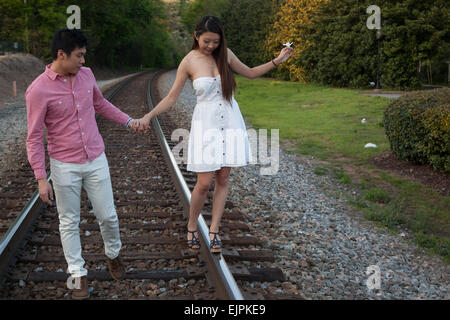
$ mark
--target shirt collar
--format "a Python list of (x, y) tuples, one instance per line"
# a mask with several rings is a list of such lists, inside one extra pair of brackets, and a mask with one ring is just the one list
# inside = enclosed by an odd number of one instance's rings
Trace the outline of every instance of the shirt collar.
[(50, 69), (50, 68), (52, 64), (53, 63), (51, 63), (46, 66), (45, 73), (51, 80), (55, 80), (58, 76), (62, 76), (62, 75), (57, 73)]

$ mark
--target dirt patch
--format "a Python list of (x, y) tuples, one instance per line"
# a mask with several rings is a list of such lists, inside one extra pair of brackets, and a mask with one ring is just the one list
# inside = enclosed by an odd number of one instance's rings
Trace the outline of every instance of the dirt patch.
[(17, 96), (23, 96), (26, 90), (35, 78), (45, 70), (45, 64), (41, 60), (30, 54), (14, 54), (3, 57), (0, 60), (0, 108), (6, 106), (5, 102), (9, 101), (10, 99), (14, 99), (13, 94), (13, 81), (16, 81), (17, 91)]
[[(369, 159), (368, 163), (379, 169), (386, 171), (387, 173), (407, 180), (413, 182), (418, 182), (434, 190), (444, 196), (450, 196), (450, 174), (440, 172), (435, 170), (429, 165), (417, 165), (398, 159), (391, 151), (387, 151), (376, 157)], [(355, 159), (347, 158), (341, 155), (336, 155), (336, 158), (329, 162), (296, 154), (296, 160), (303, 163), (307, 157), (309, 164), (313, 162), (315, 166), (325, 167), (331, 164), (338, 164), (349, 176), (354, 184), (362, 183), (364, 177), (370, 177), (377, 178), (384, 187), (395, 194), (397, 190), (391, 184), (382, 180), (379, 174), (368, 168), (363, 165), (356, 165)], [(296, 152), (296, 141), (284, 140), (281, 144), (282, 149), (288, 152)]]
[(281, 141), (281, 145), (282, 149), (288, 152), (292, 152), (296, 150), (297, 149), (296, 144), (297, 142), (294, 140), (289, 140), (285, 139)]
[[(13, 102), (22, 101), (27, 88), (45, 69), (46, 64), (42, 61), (33, 55), (20, 53), (0, 57), (0, 108), (17, 105)], [(106, 80), (118, 78), (129, 74), (132, 72), (125, 70), (110, 70), (101, 68), (91, 67), (97, 80)], [(17, 93), (17, 97), (14, 99), (13, 92), (13, 81), (16, 81)]]
[[(393, 155), (392, 151), (387, 151), (376, 157), (369, 159), (368, 163), (385, 172), (396, 177), (402, 178), (408, 181), (419, 183), (430, 188), (444, 196), (450, 196), (450, 174), (443, 173), (432, 169), (430, 165), (415, 165), (397, 158)], [(387, 190), (393, 194), (397, 193), (397, 189), (389, 183), (383, 180), (378, 173), (364, 165), (357, 165), (354, 159), (344, 157), (340, 157), (333, 160), (333, 162), (339, 164), (342, 168), (350, 177), (353, 183), (357, 184), (362, 182), (365, 177), (370, 177), (377, 178), (379, 183)]]
[(375, 90), (369, 91), (371, 90), (368, 90), (364, 91), (360, 91), (357, 93), (364, 94), (399, 94), (401, 95), (406, 94), (412, 92), (410, 91), (389, 91), (379, 90)]
[[(0, 57), (0, 108), (19, 106), (23, 105), (25, 92), (30, 84), (43, 72), (45, 71), (46, 64), (34, 56), (30, 54), (19, 53)], [(101, 68), (91, 67), (91, 68), (94, 73), (96, 80), (105, 80), (114, 79), (128, 75), (133, 72), (126, 70), (110, 70)], [(17, 97), (14, 98), (13, 93), (13, 81), (16, 81), (17, 91)]]
[(431, 188), (445, 196), (450, 196), (450, 174), (443, 173), (435, 170), (429, 165), (415, 165), (397, 158), (390, 150), (380, 155), (369, 160), (369, 163), (380, 169), (382, 169), (400, 176), (410, 181), (419, 182), (426, 186)]

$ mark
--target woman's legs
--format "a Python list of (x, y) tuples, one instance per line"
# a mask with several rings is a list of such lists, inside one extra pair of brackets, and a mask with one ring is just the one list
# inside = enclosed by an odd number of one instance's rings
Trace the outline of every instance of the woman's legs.
[[(214, 172), (205, 172), (203, 173), (197, 173), (197, 182), (191, 195), (191, 201), (190, 205), (189, 214), (188, 230), (191, 231), (197, 230), (197, 223), (199, 215), (204, 205), (214, 174)], [(193, 238), (192, 233), (188, 233), (187, 239), (190, 240)], [(195, 236), (200, 236), (196, 232)], [(196, 247), (193, 248), (196, 249)]]
[[(219, 228), (220, 222), (224, 211), (226, 200), (228, 193), (228, 181), (231, 168), (229, 167), (223, 167), (219, 170), (215, 172), (215, 186), (213, 199), (212, 220), (210, 227), (210, 232), (219, 233)], [(209, 234), (211, 241), (215, 238), (220, 241), (220, 238), (218, 234), (214, 235), (216, 234)], [(212, 246), (213, 249), (219, 249), (222, 247), (217, 244)]]
[[(231, 169), (230, 167), (223, 167), (219, 170), (213, 172), (197, 173), (197, 183), (191, 195), (190, 214), (188, 225), (188, 230), (192, 231), (197, 229), (197, 223), (199, 215), (204, 205), (213, 177), (215, 176), (215, 186), (213, 199), (212, 220), (210, 228), (210, 232), (218, 232), (220, 221), (224, 211), (226, 199), (228, 194), (228, 182)], [(188, 233), (188, 240), (192, 240), (192, 234)], [(209, 238), (213, 238), (212, 234)]]
[(219, 228), (220, 221), (224, 211), (226, 200), (228, 193), (228, 181), (231, 169), (230, 167), (223, 167), (215, 172), (215, 186), (213, 200), (212, 217), (212, 221), (210, 227), (210, 232), (218, 232)]

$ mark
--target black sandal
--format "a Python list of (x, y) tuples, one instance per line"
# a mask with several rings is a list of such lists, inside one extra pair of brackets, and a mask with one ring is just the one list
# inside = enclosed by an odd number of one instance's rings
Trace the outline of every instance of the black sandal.
[[(222, 243), (221, 241), (217, 239), (217, 234), (218, 236), (219, 232), (209, 232), (209, 234), (213, 234), (214, 236), (212, 240), (210, 240), (210, 249), (211, 253), (213, 253), (220, 254), (222, 249)], [(214, 248), (215, 247), (217, 248)]]
[(189, 250), (190, 250), (194, 252), (198, 252), (200, 249), (201, 245), (198, 237), (195, 236), (195, 232), (198, 232), (198, 230), (190, 231), (188, 229), (188, 233), (192, 233), (192, 239), (190, 240), (188, 240), (188, 246)]

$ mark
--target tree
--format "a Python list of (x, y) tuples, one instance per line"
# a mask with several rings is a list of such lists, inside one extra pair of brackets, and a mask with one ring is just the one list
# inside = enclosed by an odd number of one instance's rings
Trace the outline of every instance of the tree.
[(265, 42), (273, 25), (275, 13), (278, 11), (280, 0), (262, 0), (258, 1), (250, 0), (229, 0), (226, 6), (222, 12), (222, 20), (225, 29), (228, 47), (236, 54), (241, 61), (250, 66), (256, 66), (266, 62), (274, 57), (272, 52), (267, 51)]
[(180, 13), (182, 17), (182, 22), (190, 32), (193, 32), (197, 23), (203, 16), (208, 15), (214, 15), (221, 19), (221, 14), (223, 10), (226, 5), (228, 0), (195, 0), (187, 4), (184, 0), (180, 5)]
[[(377, 46), (375, 32), (367, 29), (366, 24), (367, 15), (366, 8), (372, 3), (368, 1), (340, 0), (333, 0), (325, 3), (321, 6), (306, 33), (307, 46), (303, 51), (299, 60), (300, 65), (304, 67), (307, 80), (337, 86), (366, 87), (370, 81), (376, 81), (376, 58)], [(449, 19), (449, 13), (444, 0), (431, 0), (426, 2), (415, 0), (399, 0), (393, 1), (379, 0), (377, 4), (381, 9), (381, 26), (384, 37), (381, 42), (382, 72), (381, 81), (390, 86), (399, 89), (411, 89), (420, 87), (421, 77), (418, 68), (420, 61), (441, 61), (449, 51)]]
[(60, 4), (55, 0), (29, 0), (25, 3), (21, 0), (3, 0), (0, 3), (0, 38), (5, 40), (18, 41), (20, 40), (28, 42), (28, 52), (34, 55), (47, 60), (50, 58), (50, 51), (49, 42), (55, 30), (65, 22), (65, 7)]
[(278, 53), (283, 48), (282, 44), (288, 42), (294, 42), (295, 53), (291, 58), (290, 63), (280, 66), (277, 71), (277, 75), (285, 79), (290, 79), (305, 82), (305, 75), (302, 65), (298, 62), (303, 50), (307, 44), (307, 40), (305, 38), (308, 26), (311, 25), (311, 21), (320, 5), (329, 0), (285, 0), (280, 6), (275, 18), (272, 29), (265, 43), (268, 50), (272, 55)]
[(13, 40), (25, 40), (25, 30), (29, 30), (30, 53), (45, 60), (51, 60), (50, 47), (52, 37), (55, 31), (66, 27), (66, 21), (69, 16), (66, 12), (68, 6), (74, 4), (79, 6), (81, 10), (81, 29), (88, 39), (88, 50), (87, 63), (114, 68), (128, 66), (137, 67), (141, 65), (149, 67), (165, 67), (175, 64), (169, 52), (173, 46), (169, 41), (165, 20), (164, 4), (159, 0), (98, 0), (94, 1), (82, 0), (28, 0), (26, 5), (20, 0), (1, 0), (0, 5), (0, 35), (2, 39)]

